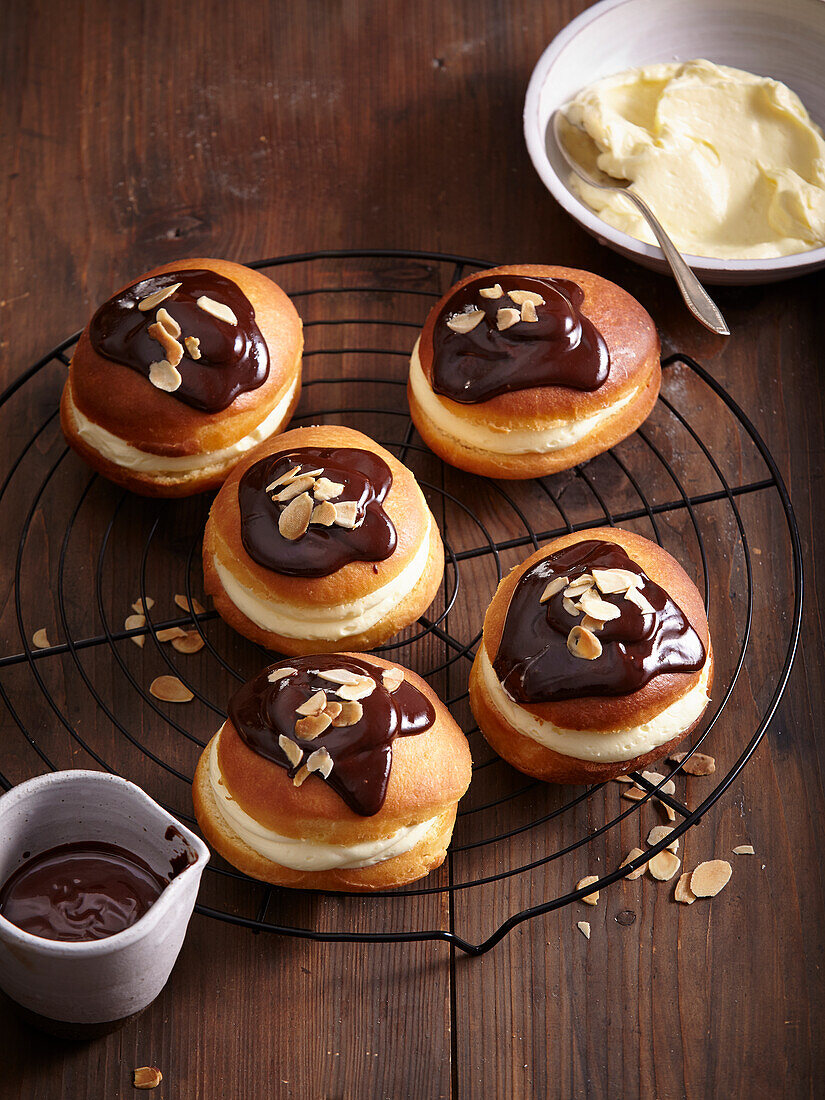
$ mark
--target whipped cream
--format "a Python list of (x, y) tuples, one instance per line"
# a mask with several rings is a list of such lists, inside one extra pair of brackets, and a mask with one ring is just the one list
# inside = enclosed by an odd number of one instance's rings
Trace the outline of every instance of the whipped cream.
[(520, 706), (508, 695), (498, 679), (483, 644), (479, 658), (482, 678), (491, 700), (502, 717), (522, 734), (562, 755), (596, 762), (617, 762), (629, 760), (647, 753), (671, 740), (691, 726), (701, 715), (709, 702), (708, 685), (711, 663), (707, 658), (697, 684), (668, 707), (645, 723), (620, 730), (606, 732), (566, 729), (537, 717)]
[(355, 868), (371, 866), (407, 852), (419, 844), (438, 823), (439, 815), (412, 826), (405, 826), (386, 837), (353, 845), (338, 845), (283, 836), (263, 826), (243, 810), (230, 795), (222, 778), (217, 756), (219, 733), (212, 741), (209, 759), (209, 780), (219, 808), (227, 824), (250, 848), (263, 857), (285, 867), (300, 871), (320, 871), (336, 868)]
[(484, 425), (473, 423), (455, 415), (433, 391), (426, 380), (419, 356), (419, 341), (417, 341), (411, 357), (410, 380), (412, 391), (421, 409), (438, 431), (462, 444), (479, 450), (507, 455), (551, 452), (571, 446), (587, 436), (616, 415), (633, 400), (639, 391), (637, 386), (607, 408), (575, 420), (560, 420), (548, 422), (541, 429), (520, 429), (499, 427), (491, 423)]

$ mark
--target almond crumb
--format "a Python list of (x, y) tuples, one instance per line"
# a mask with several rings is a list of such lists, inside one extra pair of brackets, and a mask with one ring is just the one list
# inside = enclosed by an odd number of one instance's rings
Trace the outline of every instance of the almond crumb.
[(754, 855), (755, 851), (753, 846), (749, 844), (745, 844), (734, 847), (732, 850), (734, 854), (741, 855)]
[(590, 923), (585, 921), (577, 921), (577, 927), (586, 939), (590, 940), (591, 928)]
[[(600, 891), (596, 890), (579, 899), (584, 903), (593, 906), (597, 905)], [(576, 889), (578, 890), (598, 881), (598, 876), (593, 875), (582, 878), (576, 885)]]
[(185, 347), (191, 358), (196, 361), (201, 358), (200, 345), (200, 338), (192, 336), (188, 336), (184, 338)]

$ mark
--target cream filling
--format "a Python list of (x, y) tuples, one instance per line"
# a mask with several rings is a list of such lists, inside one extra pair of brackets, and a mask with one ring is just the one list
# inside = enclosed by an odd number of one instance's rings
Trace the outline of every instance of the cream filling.
[(698, 683), (684, 695), (646, 723), (617, 731), (605, 732), (566, 729), (535, 716), (517, 704), (506, 692), (497, 677), (483, 645), (480, 655), (482, 678), (492, 701), (502, 718), (524, 735), (562, 755), (588, 761), (607, 762), (626, 761), (647, 753), (671, 740), (688, 728), (701, 716), (709, 701), (707, 689), (711, 662), (706, 660)]
[(355, 868), (371, 866), (407, 852), (420, 843), (437, 823), (439, 815), (413, 826), (405, 826), (388, 836), (377, 840), (348, 845), (338, 845), (283, 836), (263, 826), (238, 806), (237, 802), (230, 796), (222, 779), (217, 757), (218, 736), (212, 742), (209, 760), (209, 776), (211, 787), (222, 815), (229, 826), (250, 848), (263, 857), (285, 867), (300, 871), (320, 871), (336, 868)]
[(195, 455), (169, 457), (152, 454), (135, 447), (91, 421), (79, 411), (69, 394), (69, 406), (77, 435), (91, 448), (107, 460), (121, 467), (138, 472), (156, 476), (172, 476), (195, 472), (214, 466), (222, 467), (235, 460), (274, 433), (283, 419), (295, 394), (300, 381), (297, 377), (284, 396), (254, 430), (228, 447)]
[(573, 445), (593, 432), (613, 417), (637, 396), (639, 388), (635, 388), (615, 402), (609, 408), (576, 420), (558, 420), (549, 422), (539, 429), (502, 428), (492, 424), (483, 425), (469, 422), (453, 414), (439, 399), (426, 380), (420, 360), (417, 341), (411, 357), (410, 378), (412, 391), (423, 412), (437, 430), (464, 445), (483, 451), (508, 455), (553, 452)]
[(220, 561), (217, 555), (213, 555), (214, 566), (228, 598), (248, 619), (266, 631), (289, 637), (311, 640), (333, 641), (358, 634), (371, 628), (391, 612), (418, 584), (428, 564), (431, 522), (428, 515), (427, 527), (420, 546), (410, 561), (394, 579), (361, 599), (342, 604), (329, 604), (311, 607), (298, 606), (264, 600), (244, 587)]

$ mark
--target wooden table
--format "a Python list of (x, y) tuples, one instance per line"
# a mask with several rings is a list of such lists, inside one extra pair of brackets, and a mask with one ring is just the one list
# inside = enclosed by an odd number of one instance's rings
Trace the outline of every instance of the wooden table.
[[(41, 1038), (2, 1006), (0, 1095), (30, 1099), (131, 1096), (131, 1069), (153, 1063), (165, 1072), (159, 1097), (256, 1099), (266, 1097), (799, 1097), (821, 1093), (825, 919), (821, 871), (823, 642), (818, 606), (823, 529), (823, 408), (819, 372), (823, 280), (815, 277), (762, 288), (718, 290), (717, 298), (734, 332), (727, 342), (712, 338), (690, 320), (671, 282), (625, 263), (579, 231), (542, 188), (522, 145), (521, 110), (527, 78), (543, 47), (585, 4), (577, 2), (329, 3), (114, 4), (6, 4), (2, 37), (5, 260), (0, 273), (3, 385), (83, 322), (111, 288), (152, 265), (195, 254), (247, 259), (315, 249), (358, 247), (442, 250), (504, 262), (547, 262), (590, 268), (627, 287), (653, 313), (667, 353), (677, 348), (700, 359), (747, 410), (774, 453), (795, 503), (809, 576), (802, 646), (785, 698), (753, 760), (681, 846), (686, 867), (716, 855), (734, 862), (734, 880), (719, 898), (686, 908), (650, 879), (615, 884), (592, 910), (576, 904), (521, 925), (491, 953), (473, 960), (437, 943), (382, 945), (310, 943), (251, 932), (197, 915), (168, 988), (142, 1016), (109, 1038), (78, 1045)], [(758, 630), (736, 708), (714, 733), (713, 752), (729, 767), (764, 705), (763, 688), (776, 676), (787, 634), (787, 539), (775, 509), (755, 502), (751, 514)], [(428, 902), (428, 922), (481, 939), (509, 912), (569, 888), (581, 874), (610, 865), (640, 838), (634, 822), (610, 844), (501, 885), (479, 906), (469, 897)], [(741, 478), (752, 476), (745, 453), (700, 401), (690, 415)], [(55, 386), (44, 385), (3, 442), (3, 467), (54, 404)], [(14, 782), (43, 770), (4, 714), (2, 767)], [(79, 731), (109, 737), (107, 720), (90, 698), (68, 686), (63, 700)], [(742, 578), (711, 544), (711, 572), (723, 610)], [(52, 569), (58, 548), (43, 508), (34, 519), (35, 554)], [(619, 804), (614, 784), (570, 828), (589, 829)], [(2, 577), (3, 645), (19, 646), (9, 576)], [(54, 753), (73, 762), (73, 741), (57, 730)], [(698, 778), (679, 789), (694, 806), (704, 795)], [(424, 263), (411, 276), (434, 290), (435, 275)], [(756, 857), (729, 856), (733, 844), (752, 842)], [(70, 593), (72, 607), (85, 614), (81, 584)], [(583, 918), (594, 926), (589, 944), (574, 927)], [(487, 602), (489, 579), (479, 586), (475, 613)], [(55, 718), (43, 708), (38, 728), (51, 729)]]

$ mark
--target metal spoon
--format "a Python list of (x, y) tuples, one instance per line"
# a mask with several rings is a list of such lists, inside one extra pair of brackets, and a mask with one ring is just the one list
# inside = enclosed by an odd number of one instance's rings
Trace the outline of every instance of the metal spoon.
[(700, 283), (648, 205), (635, 193), (626, 189), (630, 186), (630, 181), (615, 178), (601, 171), (594, 163), (588, 164), (587, 171), (570, 153), (568, 147), (577, 136), (581, 139), (583, 132), (571, 124), (558, 108), (552, 118), (553, 133), (559, 150), (572, 171), (586, 183), (599, 189), (621, 191), (633, 202), (648, 223), (658, 242), (670, 267), (686, 305), (699, 322), (714, 333), (725, 336), (730, 335), (730, 331), (720, 311)]

